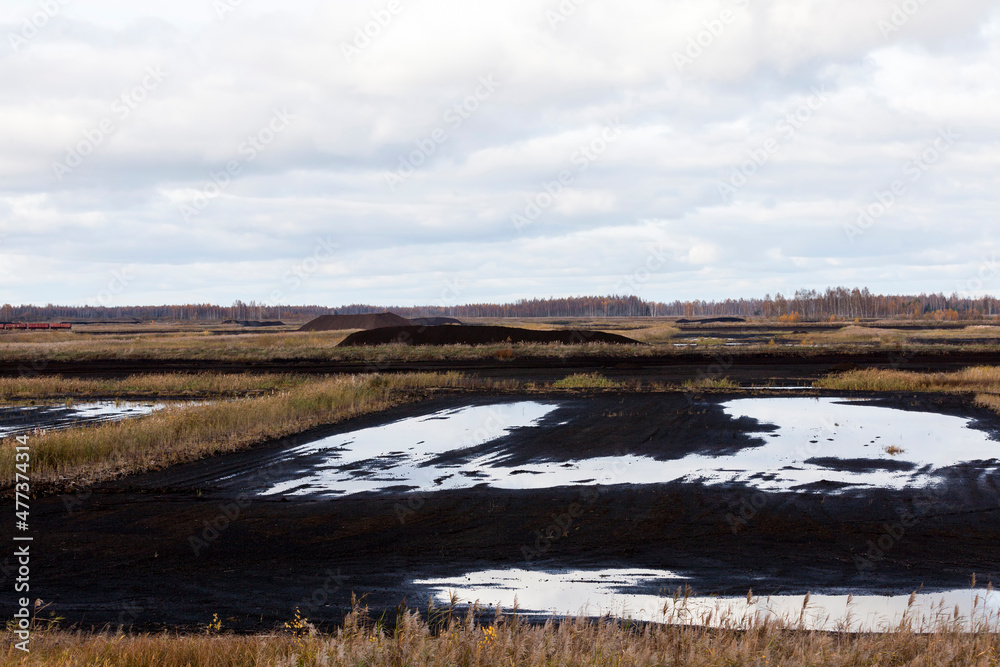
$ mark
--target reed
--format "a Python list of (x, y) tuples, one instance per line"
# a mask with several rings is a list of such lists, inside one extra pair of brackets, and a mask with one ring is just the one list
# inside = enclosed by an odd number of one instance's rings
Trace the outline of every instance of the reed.
[(47, 630), (34, 633), (31, 653), (26, 655), (10, 646), (0, 651), (4, 664), (49, 667), (157, 665), (161, 667), (272, 666), (330, 667), (344, 665), (390, 666), (585, 665), (645, 666), (798, 665), (857, 666), (861, 665), (926, 666), (948, 665), (995, 666), (1000, 658), (1000, 638), (995, 623), (969, 623), (967, 619), (943, 618), (931, 628), (918, 628), (905, 621), (888, 632), (822, 632), (798, 628), (792, 620), (764, 620), (739, 629), (689, 625), (637, 623), (626, 620), (577, 618), (528, 625), (521, 617), (497, 615), (481, 623), (471, 607), (465, 615), (451, 609), (433, 610), (427, 617), (410, 610), (399, 613), (391, 630), (382, 623), (372, 623), (364, 609), (349, 613), (342, 625), (329, 633), (320, 633), (300, 614), (270, 635), (228, 635), (220, 622), (209, 623), (202, 634), (125, 634), (111, 630), (94, 634), (75, 631)]

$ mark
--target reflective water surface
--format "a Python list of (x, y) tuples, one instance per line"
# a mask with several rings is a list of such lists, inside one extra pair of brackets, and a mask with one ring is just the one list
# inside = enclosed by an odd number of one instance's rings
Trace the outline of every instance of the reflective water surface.
[(611, 616), (646, 621), (744, 628), (767, 620), (784, 622), (797, 627), (820, 630), (893, 630), (906, 620), (913, 629), (930, 629), (959, 618), (969, 628), (969, 622), (996, 623), (1000, 618), (1000, 593), (983, 589), (970, 589), (896, 596), (792, 595), (721, 597), (686, 597), (676, 589), (684, 586), (685, 577), (670, 571), (631, 569), (534, 571), (519, 569), (475, 571), (455, 578), (415, 580), (414, 584), (428, 587), (438, 604), (447, 604), (452, 594), (457, 594), (461, 602), (500, 605), (509, 611), (516, 605), (521, 614), (551, 616)]
[(537, 489), (571, 485), (651, 484), (682, 480), (708, 484), (741, 483), (767, 491), (788, 491), (823, 483), (827, 492), (866, 487), (898, 488), (932, 485), (943, 468), (960, 463), (978, 461), (985, 467), (997, 467), (1000, 445), (987, 432), (973, 428), (968, 418), (882, 407), (864, 401), (822, 397), (735, 398), (722, 404), (723, 411), (732, 418), (751, 418), (773, 430), (752, 433), (751, 445), (725, 455), (696, 454), (664, 461), (641, 455), (598, 456), (558, 461), (538, 460), (515, 465), (507, 463), (503, 450), (472, 457), (441, 457), (509, 436), (517, 439), (518, 428), (560, 429), (570, 422), (543, 419), (560, 408), (559, 403), (527, 401), (458, 407), (326, 438), (287, 450), (282, 461), (304, 461), (304, 469), (271, 485), (263, 494), (340, 494), (392, 490), (434, 491), (483, 485), (509, 489)]
[(39, 430), (53, 430), (104, 422), (117, 421), (149, 414), (164, 407), (165, 403), (108, 400), (76, 403), (54, 403), (43, 405), (19, 406), (0, 406), (0, 437), (11, 437)]

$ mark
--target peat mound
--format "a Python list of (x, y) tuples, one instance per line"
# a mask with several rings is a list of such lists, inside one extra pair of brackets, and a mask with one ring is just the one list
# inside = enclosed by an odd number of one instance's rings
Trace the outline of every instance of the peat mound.
[(714, 318), (692, 319), (680, 318), (674, 321), (678, 324), (700, 324), (723, 323), (744, 323), (748, 320), (738, 317), (712, 317)]
[(619, 335), (596, 331), (578, 330), (532, 330), (512, 327), (467, 325), (461, 327), (450, 325), (432, 326), (395, 326), (357, 332), (344, 339), (338, 346), (359, 346), (398, 343), (409, 345), (450, 345), (454, 344), (477, 345), (504, 343), (558, 343), (571, 344), (588, 343), (641, 344), (637, 341)]
[(462, 325), (463, 323), (459, 320), (455, 318), (438, 316), (440, 317), (427, 317), (409, 318), (410, 322), (417, 325), (431, 326), (452, 324), (455, 325)]
[(394, 327), (411, 325), (411, 321), (390, 312), (384, 312), (375, 314), (331, 315), (324, 315), (316, 318), (300, 327), (299, 331), (328, 331), (358, 329), (374, 329), (382, 327)]

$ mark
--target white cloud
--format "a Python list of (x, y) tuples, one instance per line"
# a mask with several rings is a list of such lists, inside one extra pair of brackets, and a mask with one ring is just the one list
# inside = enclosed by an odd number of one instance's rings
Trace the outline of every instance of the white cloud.
[[(29, 282), (5, 271), (0, 300), (74, 303), (89, 297), (109, 266), (140, 265), (142, 276), (114, 297), (119, 303), (266, 298), (291, 265), (312, 253), (317, 238), (336, 237), (339, 254), (287, 298), (294, 302), (433, 303), (452, 276), (463, 278), (462, 301), (607, 291), (645, 259), (650, 242), (670, 248), (669, 265), (636, 287), (648, 298), (710, 298), (868, 282), (874, 290), (949, 290), (996, 246), (1000, 80), (1000, 16), (997, 2), (926, 3), (885, 36), (878, 21), (891, 20), (895, 1), (776, 0), (607, 4), (588, 2), (552, 29), (545, 14), (559, 3), (515, 2), (473, 5), (452, 0), (399, 1), (401, 9), (349, 63), (342, 51), (388, 2), (242, 0), (220, 19), (209, 2), (74, 1), (15, 51), (6, 40), (39, 5), (17, 0), (0, 9), (0, 243), (0, 257), (8, 268), (43, 261), (47, 279)], [(947, 126), (962, 138), (853, 243), (842, 230)], [(566, 168), (574, 182), (520, 234), (510, 218)], [(180, 211), (230, 159), (240, 161), (240, 173), (196, 216), (185, 222)], [(60, 182), (52, 168), (107, 118), (115, 122), (111, 132)], [(447, 135), (393, 193), (384, 175), (441, 129)], [(240, 146), (265, 128), (275, 109), (287, 109), (295, 120), (248, 161)], [(113, 104), (142, 82), (151, 66), (169, 74), (121, 119)], [(623, 132), (581, 170), (574, 156), (616, 118)], [(718, 189), (775, 138), (778, 146), (725, 201)], [(446, 115), (476, 90), (480, 77), (495, 77), (498, 89), (460, 117)], [(788, 135), (779, 122), (803, 107), (820, 87), (828, 98)], [(673, 57), (701, 39), (701, 54), (680, 74)]]

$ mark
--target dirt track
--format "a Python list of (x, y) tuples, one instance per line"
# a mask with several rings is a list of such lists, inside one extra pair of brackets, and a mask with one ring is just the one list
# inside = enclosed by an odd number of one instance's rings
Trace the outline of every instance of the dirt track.
[[(425, 605), (427, 592), (408, 583), (417, 576), (447, 576), (476, 569), (499, 567), (647, 567), (696, 573), (691, 585), (700, 593), (765, 593), (834, 590), (906, 593), (916, 586), (962, 588), (972, 573), (1000, 584), (1000, 477), (975, 466), (957, 467), (939, 490), (784, 493), (762, 493), (746, 488), (683, 483), (639, 486), (573, 487), (526, 491), (478, 488), (413, 495), (362, 495), (332, 500), (244, 497), (222, 479), (228, 471), (250, 468), (276, 450), (323, 435), (409, 416), (469, 401), (468, 396), (451, 396), (309, 433), (256, 450), (225, 456), (127, 480), (81, 495), (34, 500), (33, 595), (55, 603), (54, 609), (74, 624), (203, 625), (217, 612), (228, 628), (261, 629), (290, 618), (297, 605), (314, 621), (338, 622), (354, 591), (376, 609), (393, 608), (405, 598), (413, 606)], [(628, 418), (628, 431), (600, 430), (589, 421), (621, 397), (579, 398), (582, 423), (563, 440), (544, 443), (546, 456), (573, 456), (585, 444), (592, 454), (644, 446), (643, 432), (660, 425), (665, 456), (682, 455), (691, 442), (737, 444), (748, 426), (722, 418), (714, 399), (691, 403), (683, 394), (661, 395), (658, 410), (642, 409)], [(996, 416), (966, 405), (954, 396), (902, 395), (884, 399), (884, 404), (975, 417), (1000, 428)], [(546, 533), (554, 520), (576, 502), (583, 510), (563, 534)], [(870, 548), (888, 533), (894, 536), (888, 549), (875, 554)], [(915, 518), (900, 532), (901, 517)]]

